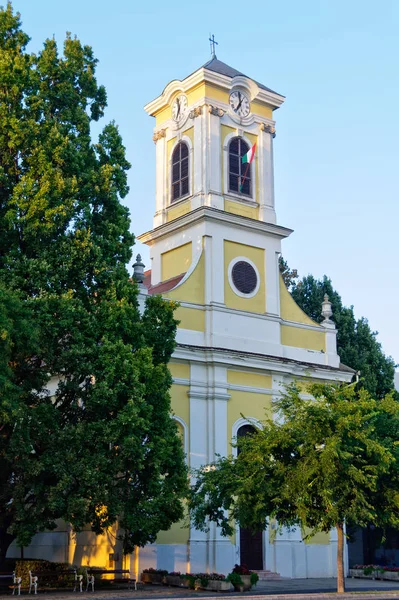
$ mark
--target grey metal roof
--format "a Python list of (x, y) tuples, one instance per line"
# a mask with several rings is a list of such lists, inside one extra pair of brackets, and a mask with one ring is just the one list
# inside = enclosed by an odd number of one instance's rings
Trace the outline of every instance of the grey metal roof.
[[(241, 76), (248, 77), (248, 76), (231, 67), (223, 62), (219, 60), (215, 57), (203, 65), (204, 69), (218, 73), (224, 75), (228, 77), (233, 78), (237, 76)], [(281, 95), (260, 83), (256, 81), (257, 85), (262, 89), (271, 92), (275, 94)]]

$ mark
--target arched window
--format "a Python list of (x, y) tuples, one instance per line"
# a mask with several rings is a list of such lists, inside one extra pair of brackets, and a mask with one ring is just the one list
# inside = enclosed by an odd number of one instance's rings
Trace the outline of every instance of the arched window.
[(242, 194), (251, 197), (252, 195), (252, 190), (251, 165), (248, 163), (242, 163), (242, 157), (250, 150), (248, 145), (241, 137), (236, 137), (231, 139), (229, 146), (229, 191)]
[(182, 197), (186, 196), (189, 192), (189, 148), (185, 142), (179, 142), (175, 148), (172, 155), (172, 194), (171, 198), (172, 202), (177, 200)]
[[(256, 428), (249, 424), (245, 424), (240, 427), (237, 432), (237, 441), (241, 438), (254, 435), (256, 432)], [(240, 447), (238, 446), (237, 450), (237, 454), (241, 453), (240, 452)]]

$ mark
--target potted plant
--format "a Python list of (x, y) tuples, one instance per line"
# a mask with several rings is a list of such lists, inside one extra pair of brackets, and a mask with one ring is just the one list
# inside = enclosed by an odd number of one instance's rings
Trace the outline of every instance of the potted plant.
[(159, 585), (163, 584), (164, 577), (168, 574), (168, 570), (149, 568), (148, 569), (144, 569), (141, 575), (141, 580), (143, 583)]
[(182, 587), (183, 585), (180, 572), (169, 572), (165, 577), (165, 581), (167, 585), (172, 586)]
[(244, 565), (240, 565), (236, 564), (234, 568), (230, 574), (227, 578), (233, 585), (236, 591), (244, 591), (248, 590), (258, 582), (259, 577), (256, 573), (252, 572)]
[(181, 576), (182, 582), (182, 587), (185, 587), (191, 589), (195, 589), (195, 587), (196, 575), (190, 574), (191, 573), (187, 573), (182, 575)]

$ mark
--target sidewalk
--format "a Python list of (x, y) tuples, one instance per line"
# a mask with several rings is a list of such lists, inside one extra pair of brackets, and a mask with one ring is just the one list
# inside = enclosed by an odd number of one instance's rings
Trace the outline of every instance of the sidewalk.
[[(94, 594), (90, 592), (76, 593), (63, 591), (57, 592), (47, 592), (39, 591), (38, 596), (44, 596), (46, 600), (68, 600), (81, 598), (85, 600), (155, 600), (164, 598), (168, 599), (189, 600), (196, 598), (203, 600), (227, 597), (231, 600), (237, 600), (245, 598), (245, 600), (260, 600), (262, 596), (268, 600), (315, 600), (319, 598), (337, 600), (336, 579), (282, 579), (271, 581), (261, 581), (251, 591), (243, 593), (232, 592), (228, 593), (211, 593), (204, 591), (195, 591), (182, 588), (147, 585), (138, 591), (130, 590), (116, 590), (104, 589), (96, 590)], [(346, 593), (338, 596), (340, 600), (369, 600), (399, 598), (399, 583), (394, 582), (359, 579), (346, 579)]]

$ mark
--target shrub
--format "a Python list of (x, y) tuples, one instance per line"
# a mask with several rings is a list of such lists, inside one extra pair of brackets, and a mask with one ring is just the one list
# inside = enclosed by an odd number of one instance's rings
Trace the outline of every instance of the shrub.
[(189, 589), (195, 589), (195, 585), (196, 575), (195, 575), (187, 573), (183, 575), (180, 576), (184, 579), (187, 579), (188, 581), (188, 585)]
[(168, 571), (163, 569), (148, 568), (143, 570), (143, 573), (154, 574), (158, 574), (164, 576), (168, 575)]
[(30, 559), (18, 560), (17, 558), (15, 566), (16, 576), (18, 577), (22, 577), (22, 587), (29, 587), (29, 571), (33, 571), (38, 574), (40, 587), (66, 587), (70, 586), (71, 580), (70, 578), (66, 578), (61, 575), (58, 578), (51, 581), (40, 580), (40, 572), (47, 571), (61, 571), (72, 567), (66, 563), (59, 563), (38, 559)]
[(227, 581), (229, 581), (234, 587), (238, 587), (244, 584), (243, 583), (243, 582), (240, 574), (233, 570), (227, 577)]
[(232, 572), (235, 573), (242, 575), (250, 575), (251, 573), (251, 572), (246, 565), (241, 565), (235, 564), (234, 568), (233, 568)]
[(250, 576), (250, 580), (251, 586), (256, 586), (257, 582), (259, 581), (259, 577), (257, 573), (253, 572), (251, 572)]

